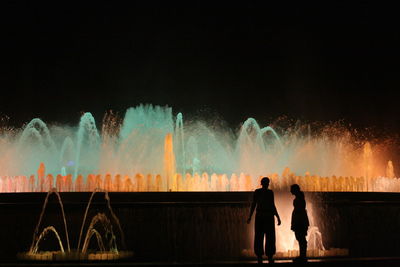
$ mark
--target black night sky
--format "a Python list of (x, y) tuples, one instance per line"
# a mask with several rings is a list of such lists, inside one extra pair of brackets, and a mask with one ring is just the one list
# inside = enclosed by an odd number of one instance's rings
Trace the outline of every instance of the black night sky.
[(77, 124), (82, 111), (88, 111), (93, 113), (98, 122), (109, 108), (123, 114), (126, 108), (143, 103), (171, 106), (175, 113), (215, 115), (235, 127), (249, 117), (254, 117), (263, 125), (282, 115), (305, 121), (330, 121), (343, 120), (359, 128), (370, 127), (395, 132), (400, 130), (398, 99), (400, 84), (399, 52), (400, 44), (397, 8), (382, 4), (378, 1), (313, 3), (313, 4), (264, 1), (223, 2), (211, 1), (118, 1), (73, 2), (67, 1), (40, 2), (3, 1), (0, 10), (1, 31), (0, 114), (10, 116), (10, 124), (18, 127), (37, 116), (48, 122)]

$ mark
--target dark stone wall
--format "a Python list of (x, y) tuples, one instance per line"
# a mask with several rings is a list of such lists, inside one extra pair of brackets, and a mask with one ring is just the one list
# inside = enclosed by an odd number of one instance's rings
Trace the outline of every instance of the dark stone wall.
[[(201, 193), (167, 192), (165, 193), (110, 193), (111, 205), (113, 211), (118, 218), (125, 238), (125, 249), (135, 252), (134, 260), (139, 261), (197, 262), (216, 260), (233, 260), (243, 258), (242, 250), (252, 247), (251, 225), (246, 224), (252, 192), (229, 192), (225, 193), (213, 192)], [(306, 193), (308, 203), (313, 207), (315, 221), (322, 234), (325, 248), (348, 248), (351, 256), (400, 256), (400, 194), (378, 193)], [(28, 251), (31, 244), (34, 231), (40, 215), (46, 194), (42, 193), (22, 193), (10, 194), (0, 194), (0, 260), (15, 260), (17, 253)], [(91, 193), (60, 193), (66, 215), (71, 249), (76, 249), (84, 213)], [(57, 199), (54, 194), (49, 197), (49, 202), (43, 217), (41, 229), (48, 225), (54, 225), (66, 245), (65, 232), (61, 213)], [(86, 226), (95, 214), (103, 212), (110, 218), (120, 248), (124, 250), (121, 236), (104, 199), (104, 193), (96, 193), (89, 211)], [(59, 249), (54, 237), (49, 235), (40, 246), (44, 250)], [(90, 246), (95, 248), (93, 241)]]
[(400, 256), (400, 193), (346, 193), (336, 192), (334, 193), (308, 193), (310, 201), (314, 203), (314, 216), (318, 218), (318, 226), (324, 237), (324, 243), (327, 248), (331, 247), (348, 248), (351, 256), (357, 257), (382, 256)]

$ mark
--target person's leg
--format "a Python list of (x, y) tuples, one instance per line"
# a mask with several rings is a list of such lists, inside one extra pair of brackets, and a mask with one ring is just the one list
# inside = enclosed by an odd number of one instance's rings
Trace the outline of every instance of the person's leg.
[(260, 219), (256, 217), (255, 222), (255, 227), (254, 246), (254, 251), (257, 257), (258, 262), (261, 263), (262, 263), (262, 255), (264, 254), (263, 243), (264, 238), (263, 223)]
[(299, 258), (304, 259), (306, 259), (307, 243), (306, 236), (307, 232), (303, 231), (296, 231), (295, 234), (297, 240), (299, 244), (299, 248), (300, 256)]
[(268, 258), (269, 262), (274, 262), (273, 257), (276, 252), (276, 245), (275, 226), (275, 222), (274, 217), (270, 217), (266, 223), (267, 230), (266, 228), (265, 248), (265, 251)]

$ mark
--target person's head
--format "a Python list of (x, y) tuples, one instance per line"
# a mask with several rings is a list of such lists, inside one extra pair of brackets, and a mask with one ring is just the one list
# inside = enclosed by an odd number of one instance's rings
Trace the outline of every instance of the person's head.
[(297, 184), (292, 184), (290, 188), (290, 192), (294, 195), (298, 194), (300, 191), (301, 193), (300, 186)]
[(268, 187), (270, 183), (270, 179), (267, 177), (263, 177), (261, 180), (261, 184), (263, 188), (268, 188)]

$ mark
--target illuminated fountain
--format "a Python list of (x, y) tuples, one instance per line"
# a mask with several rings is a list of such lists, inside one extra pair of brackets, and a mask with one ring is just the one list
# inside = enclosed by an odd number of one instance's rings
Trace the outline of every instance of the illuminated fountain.
[(11, 131), (3, 130), (0, 139), (0, 192), (46, 192), (55, 186), (59, 192), (70, 191), (93, 191), (96, 187), (111, 191), (250, 191), (258, 187), (260, 177), (267, 176), (272, 178), (272, 189), (286, 191), (290, 184), (297, 183), (306, 191), (373, 191), (400, 192), (400, 186), (387, 147), (380, 143), (359, 139), (348, 130), (338, 125), (322, 126), (313, 133), (310, 125), (297, 124), (286, 129), (279, 129), (279, 134), (270, 126), (262, 127), (252, 118), (247, 119), (235, 135), (229, 130), (197, 120), (184, 123), (181, 112), (174, 118), (171, 108), (147, 105), (128, 109), (123, 120), (111, 113), (105, 114), (100, 132), (91, 113), (83, 113), (78, 127), (52, 125), (48, 126), (41, 120), (37, 118), (28, 123), (21, 131), (15, 130)]
[[(51, 261), (58, 260), (113, 260), (131, 257), (133, 253), (125, 249), (124, 235), (120, 225), (119, 220), (112, 210), (108, 193), (96, 190), (91, 195), (85, 211), (79, 235), (79, 239), (76, 248), (71, 249), (70, 242), (70, 233), (68, 230), (66, 215), (61, 197), (54, 187), (46, 196), (38, 222), (34, 232), (31, 246), (28, 252), (24, 253), (19, 253), (19, 258), (29, 260), (47, 260)], [(64, 234), (59, 234), (60, 229), (57, 230), (55, 226), (51, 225), (43, 226), (43, 218), (45, 214), (49, 198), (52, 194), (56, 195), (58, 204), (59, 204), (63, 222), (63, 229), (60, 231)], [(104, 194), (104, 199), (106, 200), (107, 214), (104, 212), (99, 212), (91, 218), (89, 225), (87, 225), (87, 219), (93, 198), (96, 193)], [(52, 236), (56, 239), (59, 249), (51, 251), (41, 251), (41, 242), (47, 238), (51, 240)], [(89, 249), (90, 243), (93, 239), (97, 245), (97, 250)], [(118, 244), (121, 247), (126, 250), (118, 249)], [(114, 232), (115, 227), (118, 235)], [(117, 235), (119, 240), (117, 242)]]
[[(400, 183), (396, 176), (390, 148), (386, 143), (360, 137), (355, 132), (337, 124), (318, 126), (295, 123), (286, 128), (279, 125), (261, 127), (254, 118), (246, 119), (236, 134), (229, 129), (197, 119), (185, 121), (181, 112), (174, 116), (171, 108), (147, 105), (129, 108), (122, 119), (111, 112), (105, 115), (99, 131), (93, 116), (89, 113), (82, 114), (78, 127), (47, 125), (37, 117), (20, 130), (2, 130), (0, 138), (0, 192), (47, 192), (54, 187), (59, 192), (92, 192), (99, 189), (111, 192), (214, 191), (251, 191), (259, 187), (261, 177), (266, 176), (271, 177), (271, 189), (287, 193), (291, 184), (296, 183), (306, 192), (368, 192), (400, 192)], [(286, 251), (295, 249), (294, 235), (290, 232), (282, 233), (277, 246)], [(318, 229), (310, 227), (310, 237), (316, 251), (324, 251)], [(291, 209), (291, 202), (281, 201), (280, 210)], [(42, 234), (56, 233), (55, 229), (48, 227)], [(91, 237), (97, 237), (96, 231), (91, 231)], [(105, 221), (100, 214), (97, 219)], [(284, 219), (282, 224), (287, 224), (288, 220)], [(309, 213), (313, 212), (310, 206)]]

